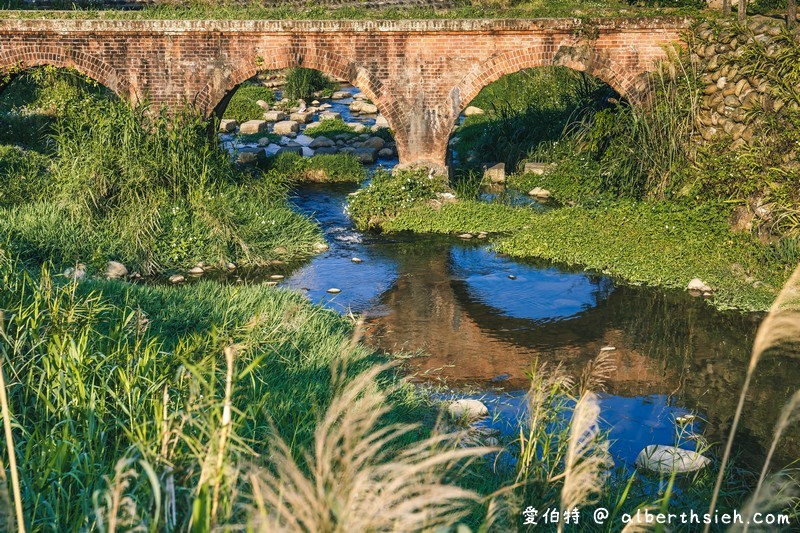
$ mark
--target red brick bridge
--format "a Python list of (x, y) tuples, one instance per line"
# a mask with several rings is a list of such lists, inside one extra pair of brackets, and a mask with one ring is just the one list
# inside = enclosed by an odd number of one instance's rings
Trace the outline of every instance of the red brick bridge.
[(592, 74), (634, 101), (647, 89), (641, 76), (666, 55), (665, 47), (677, 42), (690, 23), (687, 19), (653, 18), (649, 19), (603, 19), (584, 21), (573, 19), (505, 20), (292, 21), (242, 20), (238, 21), (9, 19), (0, 21), (0, 82), (23, 69), (39, 65), (72, 67), (108, 87), (121, 97), (136, 101), (147, 96), (153, 104), (181, 105), (188, 103), (210, 115), (239, 84), (263, 70), (303, 66), (349, 81), (372, 99), (394, 130), (401, 164), (421, 164), (441, 168), (445, 162), (448, 138), (461, 110), (490, 82), (522, 69), (547, 65), (562, 65)]

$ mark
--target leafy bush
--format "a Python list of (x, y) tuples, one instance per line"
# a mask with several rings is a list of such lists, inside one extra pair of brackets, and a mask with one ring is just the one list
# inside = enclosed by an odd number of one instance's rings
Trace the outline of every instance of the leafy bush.
[(51, 125), (63, 117), (69, 108), (92, 106), (94, 101), (109, 99), (116, 100), (116, 96), (108, 89), (73, 69), (60, 68), (46, 66), (29, 69), (14, 77), (6, 87), (2, 87), (2, 79), (0, 83), (0, 143), (17, 144), (43, 152), (49, 151), (53, 146), (48, 137), (51, 132)]
[(39, 153), (25, 150), (15, 146), (0, 146), (0, 207), (7, 207), (22, 203), (36, 201), (45, 195), (45, 187), (49, 165), (49, 159)]
[(356, 157), (349, 154), (323, 154), (306, 157), (293, 153), (284, 153), (267, 159), (267, 168), (272, 171), (267, 178), (269, 180), (274, 173), (284, 179), (295, 181), (330, 182), (360, 182), (366, 178), (366, 170)]
[(256, 103), (259, 99), (269, 104), (273, 104), (276, 99), (275, 94), (273, 90), (263, 86), (249, 83), (245, 83), (240, 86), (233, 95), (223, 115), (226, 118), (233, 119), (240, 123), (245, 121), (262, 119), (265, 111), (263, 108)]
[(290, 69), (287, 73), (286, 78), (286, 82), (283, 91), (283, 97), (293, 100), (300, 99), (308, 99), (319, 93), (323, 96), (330, 96), (336, 88), (335, 83), (324, 75), (322, 72), (312, 69), (298, 67)]
[(58, 266), (82, 261), (103, 269), (108, 259), (116, 259), (145, 274), (184, 269), (202, 261), (208, 263), (233, 262), (260, 265), (277, 258), (294, 259), (310, 256), (312, 244), (321, 238), (317, 226), (284, 205), (289, 181), (278, 176), (269, 179), (234, 169), (227, 153), (207, 137), (205, 120), (193, 114), (150, 113), (146, 107), (132, 108), (126, 104), (107, 102), (88, 109), (71, 110), (56, 126), (56, 151), (51, 178), (43, 202), (26, 204), (4, 213), (2, 231), (10, 240), (10, 248), (25, 258), (54, 261)]
[(334, 119), (327, 119), (314, 124), (313, 128), (307, 129), (304, 133), (309, 136), (314, 137), (324, 136), (327, 137), (334, 137), (343, 134), (349, 134), (351, 137), (357, 135), (354, 129), (346, 124), (343, 119), (339, 118)]
[(366, 228), (377, 228), (384, 219), (390, 218), (403, 211), (413, 206), (436, 198), (436, 194), (447, 190), (447, 185), (445, 179), (434, 175), (430, 175), (425, 168), (409, 170), (396, 170), (390, 173), (382, 169), (376, 171), (369, 186), (359, 191), (357, 195), (352, 198), (349, 205), (349, 211), (352, 218), (359, 227)]

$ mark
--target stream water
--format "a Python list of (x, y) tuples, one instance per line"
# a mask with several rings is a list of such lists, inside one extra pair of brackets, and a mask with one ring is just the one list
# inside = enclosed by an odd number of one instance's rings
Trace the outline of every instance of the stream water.
[[(514, 431), (516, 419), (524, 415), (527, 372), (537, 360), (576, 376), (605, 348), (616, 367), (601, 397), (601, 417), (610, 434), (614, 459), (631, 464), (641, 449), (650, 444), (675, 445), (679, 440), (675, 418), (693, 412), (699, 418), (692, 428), (713, 444), (723, 441), (736, 407), (760, 316), (714, 311), (706, 302), (682, 292), (623, 285), (610, 278), (546, 262), (513, 260), (492, 251), (491, 242), (429, 235), (381, 235), (356, 231), (346, 213), (347, 196), (360, 185), (310, 184), (297, 188), (291, 200), (298, 210), (319, 220), (331, 249), (286, 274), (282, 286), (302, 291), (312, 300), (342, 312), (351, 312), (366, 316), (366, 342), (381, 350), (419, 355), (407, 359), (406, 368), (418, 380), (442, 385), (443, 395), (480, 398), (498, 415), (487, 423), (506, 433)], [(790, 359), (772, 358), (762, 362), (747, 399), (742, 426), (734, 445), (744, 463), (759, 467), (780, 409), (800, 379), (800, 366)], [(798, 457), (800, 438), (796, 433), (784, 439), (778, 450), (779, 462), (786, 463)], [(346, 101), (333, 101), (334, 110), (347, 116)], [(681, 447), (694, 448), (695, 440), (680, 439)], [(330, 288), (341, 289), (339, 294), (328, 294)]]

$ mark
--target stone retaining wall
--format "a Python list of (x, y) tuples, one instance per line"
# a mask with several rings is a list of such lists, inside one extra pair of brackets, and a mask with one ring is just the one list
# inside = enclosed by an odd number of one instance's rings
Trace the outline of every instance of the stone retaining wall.
[[(766, 80), (757, 75), (748, 73), (742, 68), (741, 59), (747, 47), (757, 42), (766, 49), (769, 55), (779, 49), (774, 39), (786, 31), (785, 22), (779, 19), (756, 16), (749, 18), (745, 26), (732, 21), (703, 22), (695, 28), (691, 45), (692, 58), (699, 66), (704, 87), (699, 114), (697, 118), (697, 125), (703, 138), (708, 141), (729, 135), (731, 139), (731, 149), (738, 149), (752, 142), (756, 133), (758, 123), (763, 113), (780, 112), (786, 106), (786, 110), (797, 108), (797, 103), (788, 103), (774, 97)], [(800, 41), (800, 26), (793, 30), (794, 38)]]

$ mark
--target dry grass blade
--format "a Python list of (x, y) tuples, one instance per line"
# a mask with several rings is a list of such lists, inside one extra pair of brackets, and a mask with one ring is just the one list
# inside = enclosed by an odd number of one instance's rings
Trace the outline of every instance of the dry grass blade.
[(742, 509), (742, 524), (734, 524), (729, 531), (741, 531), (746, 532), (756, 513), (764, 513), (784, 509), (790, 506), (796, 501), (797, 493), (797, 480), (782, 474), (777, 474), (770, 477), (751, 498), (747, 501)]
[[(569, 441), (565, 460), (564, 481), (561, 491), (561, 511), (565, 512), (592, 503), (592, 499), (602, 492), (604, 471), (609, 460), (608, 443), (600, 434), (599, 423), (600, 407), (596, 395), (590, 392), (581, 397), (572, 415)], [(559, 532), (563, 527), (563, 523), (559, 522)]]
[(771, 461), (778, 443), (785, 429), (800, 419), (800, 390), (797, 390), (790, 400), (783, 408), (780, 416), (775, 428), (774, 436), (763, 467), (755, 490), (752, 496), (752, 501), (758, 501), (760, 496)]
[(251, 475), (254, 497), (253, 525), (263, 531), (414, 531), (452, 524), (467, 513), (470, 505), (478, 499), (478, 494), (442, 482), (442, 476), (458, 463), (494, 451), (489, 448), (458, 449), (453, 446), (452, 435), (438, 435), (408, 445), (401, 442), (416, 426), (405, 424), (379, 425), (388, 408), (386, 398), (388, 393), (379, 390), (375, 383), (384, 366), (364, 372), (340, 390), (316, 428), (313, 453), (305, 459), (306, 466), (296, 462), (288, 445), (280, 438), (274, 438), (271, 470)]
[[(745, 380), (726, 445), (716, 482), (709, 509), (709, 514), (713, 515), (731, 451), (733, 441), (742, 412), (745, 398), (755, 369), (762, 356), (769, 351), (792, 344), (800, 342), (800, 264), (794, 272), (783, 288), (773, 304), (767, 316), (760, 326), (755, 339), (750, 362), (746, 373)], [(704, 532), (710, 531), (710, 525), (706, 525)]]
[[(0, 353), (0, 405), (2, 408), (2, 413), (4, 432), (9, 459), (9, 467), (15, 506), (16, 519), (18, 531), (25, 533), (25, 526), (22, 501), (14, 446), (13, 436), (11, 426), (11, 415), (6, 390), (6, 386), (3, 371), (5, 356), (5, 346)], [(4, 313), (0, 310), (0, 341), (5, 343)]]
[(607, 380), (616, 369), (616, 366), (611, 358), (611, 351), (601, 351), (595, 358), (586, 365), (580, 379), (579, 393), (582, 395), (590, 391), (600, 391), (605, 390), (605, 385)]

